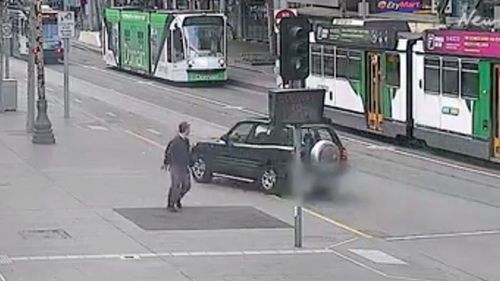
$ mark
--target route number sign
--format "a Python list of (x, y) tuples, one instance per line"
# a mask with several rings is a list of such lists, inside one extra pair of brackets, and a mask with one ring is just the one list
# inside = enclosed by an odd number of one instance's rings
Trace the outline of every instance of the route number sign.
[(70, 11), (61, 11), (63, 12), (58, 12), (58, 34), (60, 38), (66, 39), (71, 38), (75, 36), (75, 23), (74, 12)]
[(275, 31), (278, 32), (279, 32), (279, 25), (282, 19), (286, 17), (292, 17), (297, 16), (297, 12), (295, 9), (291, 9), (285, 8), (283, 9), (277, 10), (274, 12), (275, 24)]

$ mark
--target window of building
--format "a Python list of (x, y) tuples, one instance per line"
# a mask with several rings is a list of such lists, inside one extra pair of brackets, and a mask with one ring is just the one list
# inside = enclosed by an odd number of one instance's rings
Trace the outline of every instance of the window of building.
[(455, 96), (459, 96), (459, 78), (458, 63), (458, 59), (446, 58), (448, 59), (443, 59), (442, 64), (442, 91), (444, 95)]
[(440, 92), (440, 59), (437, 57), (426, 57), (424, 60), (424, 92), (439, 94)]
[(477, 61), (470, 61), (462, 60), (461, 77), (461, 94), (463, 98), (477, 99), (479, 94), (479, 70)]
[(386, 56), (386, 81), (387, 85), (391, 87), (395, 87), (399, 88), (400, 86), (400, 58), (399, 54), (395, 53), (387, 53)]

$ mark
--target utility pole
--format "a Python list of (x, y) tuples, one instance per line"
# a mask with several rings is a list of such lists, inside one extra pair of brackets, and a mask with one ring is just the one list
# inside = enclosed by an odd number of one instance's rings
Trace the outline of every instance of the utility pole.
[(35, 119), (35, 56), (36, 44), (35, 35), (36, 31), (35, 26), (36, 23), (35, 6), (34, 0), (27, 0), (28, 8), (29, 35), (29, 42), (28, 63), (27, 70), (28, 74), (27, 89), (27, 116), (26, 129), (29, 133), (33, 132), (33, 128)]
[[(69, 58), (68, 56), (70, 44), (69, 39), (68, 37), (64, 38), (64, 50), (63, 48), (64, 56), (64, 118), (69, 118), (70, 116), (70, 110), (69, 89)], [(68, 0), (63, 0), (64, 11), (68, 11)]]
[(3, 82), (4, 72), (3, 65), (4, 67), (3, 56), (3, 48), (4, 46), (3, 41), (4, 43), (3, 34), (3, 26), (5, 17), (5, 13), (6, 1), (4, 0), (0, 0), (0, 113), (4, 111), (3, 96)]
[(43, 0), (36, 0), (35, 10), (36, 16), (36, 31), (37, 53), (37, 74), (38, 90), (37, 113), (37, 117), (34, 124), (34, 132), (32, 142), (35, 144), (55, 144), (55, 138), (52, 129), (52, 125), (49, 119), (47, 111), (48, 111), (48, 106), (45, 94), (44, 58), (43, 49), (43, 35), (42, 8)]

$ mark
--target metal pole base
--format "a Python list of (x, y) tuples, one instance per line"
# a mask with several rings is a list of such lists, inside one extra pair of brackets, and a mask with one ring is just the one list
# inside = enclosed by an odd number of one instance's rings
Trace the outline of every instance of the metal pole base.
[(52, 125), (48, 117), (47, 112), (47, 101), (44, 99), (37, 101), (37, 109), (38, 113), (34, 125), (32, 142), (35, 144), (55, 144), (55, 138), (52, 129)]
[(294, 226), (294, 237), (295, 239), (294, 244), (296, 248), (301, 248), (302, 246), (302, 207), (300, 206), (295, 206), (294, 211), (295, 209)]

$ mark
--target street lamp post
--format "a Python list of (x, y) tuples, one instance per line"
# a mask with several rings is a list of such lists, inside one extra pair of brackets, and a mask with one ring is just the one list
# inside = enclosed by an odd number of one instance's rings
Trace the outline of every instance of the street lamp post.
[(37, 115), (34, 125), (33, 136), (32, 142), (35, 144), (55, 144), (55, 138), (52, 129), (52, 125), (47, 114), (48, 106), (45, 94), (44, 58), (43, 49), (43, 44), (42, 7), (43, 0), (37, 0), (35, 3), (36, 22), (37, 62), (37, 78), (38, 88)]

